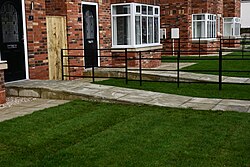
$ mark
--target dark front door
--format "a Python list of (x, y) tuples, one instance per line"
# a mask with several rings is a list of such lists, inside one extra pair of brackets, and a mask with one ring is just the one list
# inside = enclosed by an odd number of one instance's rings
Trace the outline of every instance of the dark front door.
[(1, 60), (7, 60), (8, 68), (5, 72), (5, 80), (8, 81), (13, 81), (23, 79), (25, 79), (25, 63), (23, 33), (22, 10), (21, 4), (21, 0), (1, 0), (0, 3), (0, 48)]
[(85, 66), (86, 68), (94, 66), (94, 67), (98, 66), (98, 61), (97, 42), (97, 32), (96, 13), (96, 6), (94, 5), (83, 5), (83, 20), (84, 38), (84, 50)]

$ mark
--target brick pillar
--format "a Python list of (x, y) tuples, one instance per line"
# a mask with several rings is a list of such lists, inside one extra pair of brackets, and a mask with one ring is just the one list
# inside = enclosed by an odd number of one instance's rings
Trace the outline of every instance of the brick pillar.
[(6, 94), (5, 90), (4, 77), (4, 70), (7, 69), (7, 62), (5, 61), (0, 61), (0, 104), (2, 104), (6, 102)]
[[(30, 79), (49, 79), (48, 59), (47, 48), (47, 40), (46, 19), (46, 14), (45, 1), (43, 0), (25, 0), (25, 5), (26, 19), (27, 29), (28, 51), (29, 71), (29, 75)], [(34, 6), (32, 10), (31, 10), (30, 6), (32, 2), (34, 2)], [(29, 16), (33, 16), (33, 19), (29, 19)]]

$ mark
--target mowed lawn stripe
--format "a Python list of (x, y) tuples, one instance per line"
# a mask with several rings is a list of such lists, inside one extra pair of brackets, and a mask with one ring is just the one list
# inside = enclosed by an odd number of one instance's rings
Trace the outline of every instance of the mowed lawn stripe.
[[(161, 111), (153, 109), (151, 111), (147, 111), (115, 126), (102, 132), (75, 145), (59, 152), (55, 157), (50, 157), (51, 162), (49, 166), (55, 164), (55, 162), (61, 162), (60, 165), (65, 166), (72, 164), (90, 166), (106, 166), (110, 165), (115, 166), (176, 166), (224, 166), (243, 166), (249, 163), (249, 155), (241, 156), (243, 149), (248, 155), (249, 143), (249, 138), (238, 140), (239, 135), (244, 132), (241, 124), (237, 125), (238, 121), (247, 124), (245, 128), (249, 127), (249, 121), (242, 122), (241, 118), (233, 117), (220, 112), (196, 112), (189, 110), (180, 112), (175, 109), (168, 109)], [(232, 122), (236, 123), (232, 127)], [(250, 136), (249, 131), (246, 136)]]
[[(17, 119), (19, 123), (14, 120), (7, 121), (0, 124), (0, 143), (9, 143), (6, 145), (16, 146), (14, 147), (21, 151), (16, 152), (16, 157), (11, 157), (12, 159), (24, 160), (30, 157), (29, 161), (33, 163), (37, 159), (38, 161), (45, 156), (64, 148), (74, 144), (78, 142), (110, 127), (143, 111), (137, 112), (129, 109), (130, 106), (126, 107), (126, 110), (119, 108), (115, 105), (96, 103), (76, 101), (68, 105), (67, 104), (57, 108), (57, 107), (52, 108), (23, 117)], [(15, 152), (16, 150), (7, 149), (7, 152)], [(4, 157), (0, 157), (1, 160), (5, 161)], [(39, 117), (33, 117), (38, 113)], [(10, 126), (3, 126), (6, 124), (10, 124)], [(46, 115), (48, 116), (48, 121), (46, 116)], [(1, 153), (1, 147), (0, 149), (0, 155)], [(51, 119), (53, 116), (54, 120)]]
[[(186, 109), (180, 109), (159, 107), (143, 105), (116, 104), (78, 101), (74, 101), (67, 104), (57, 107), (37, 112), (31, 115), (0, 123), (0, 165), (3, 166), (111, 166), (249, 166), (250, 162), (250, 134), (249, 130), (250, 126), (250, 115), (246, 113), (203, 111), (197, 111)], [(48, 114), (48, 120), (45, 118)]]

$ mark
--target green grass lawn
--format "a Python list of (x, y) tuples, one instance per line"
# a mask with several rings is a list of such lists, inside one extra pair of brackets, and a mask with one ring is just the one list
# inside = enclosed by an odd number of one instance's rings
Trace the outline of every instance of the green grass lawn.
[(218, 84), (209, 84), (187, 83), (180, 83), (180, 87), (178, 89), (177, 84), (178, 83), (156, 82), (142, 82), (142, 86), (141, 87), (139, 81), (129, 81), (127, 85), (125, 84), (125, 80), (121, 79), (107, 79), (109, 80), (98, 81), (94, 83), (100, 84), (122, 87), (152, 91), (157, 92), (174, 94), (190, 96), (199, 97), (217, 98), (230, 99), (241, 99), (250, 100), (250, 85), (244, 85), (228, 84), (222, 85), (222, 90), (219, 91)]
[[(199, 58), (200, 57), (188, 56), (182, 56), (180, 62), (195, 62), (196, 64), (181, 69), (184, 70), (214, 70), (218, 71), (218, 56), (203, 56)], [(235, 59), (242, 58), (241, 52), (236, 52), (223, 56), (223, 61), (222, 66), (223, 70), (250, 71), (250, 60), (245, 59), (239, 60), (226, 60), (229, 59)], [(242, 77), (246, 77), (250, 78), (250, 72), (223, 72), (222, 76), (223, 75), (225, 76)], [(172, 57), (164, 56), (163, 55), (162, 62), (176, 62), (176, 57)], [(196, 72), (194, 73), (214, 74), (218, 75), (218, 72), (207, 72), (201, 71), (203, 72)], [(245, 54), (244, 52), (244, 58), (250, 58), (250, 53), (246, 52)], [(217, 59), (215, 60), (206, 60), (208, 59)]]
[(37, 112), (27, 116), (14, 119), (0, 123), (0, 166), (77, 166), (147, 166), (164, 166), (199, 167), (203, 166), (216, 167), (225, 166), (236, 167), (243, 166), (250, 167), (250, 114), (246, 113), (205, 111), (196, 111), (189, 109), (179, 109), (150, 106), (129, 105), (79, 101), (74, 101), (67, 104)]

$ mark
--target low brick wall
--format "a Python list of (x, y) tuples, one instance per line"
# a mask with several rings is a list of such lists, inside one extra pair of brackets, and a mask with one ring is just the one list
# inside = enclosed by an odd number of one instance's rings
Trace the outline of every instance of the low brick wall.
[[(140, 64), (139, 57), (140, 59), (140, 53), (141, 53), (141, 64), (142, 68), (152, 68), (157, 67), (161, 65), (161, 52), (149, 51), (142, 51), (144, 52), (128, 52), (127, 56), (128, 60), (127, 59), (128, 67), (138, 67)], [(121, 67), (125, 66), (125, 53), (113, 53), (112, 56), (112, 65), (115, 66), (121, 66)]]

